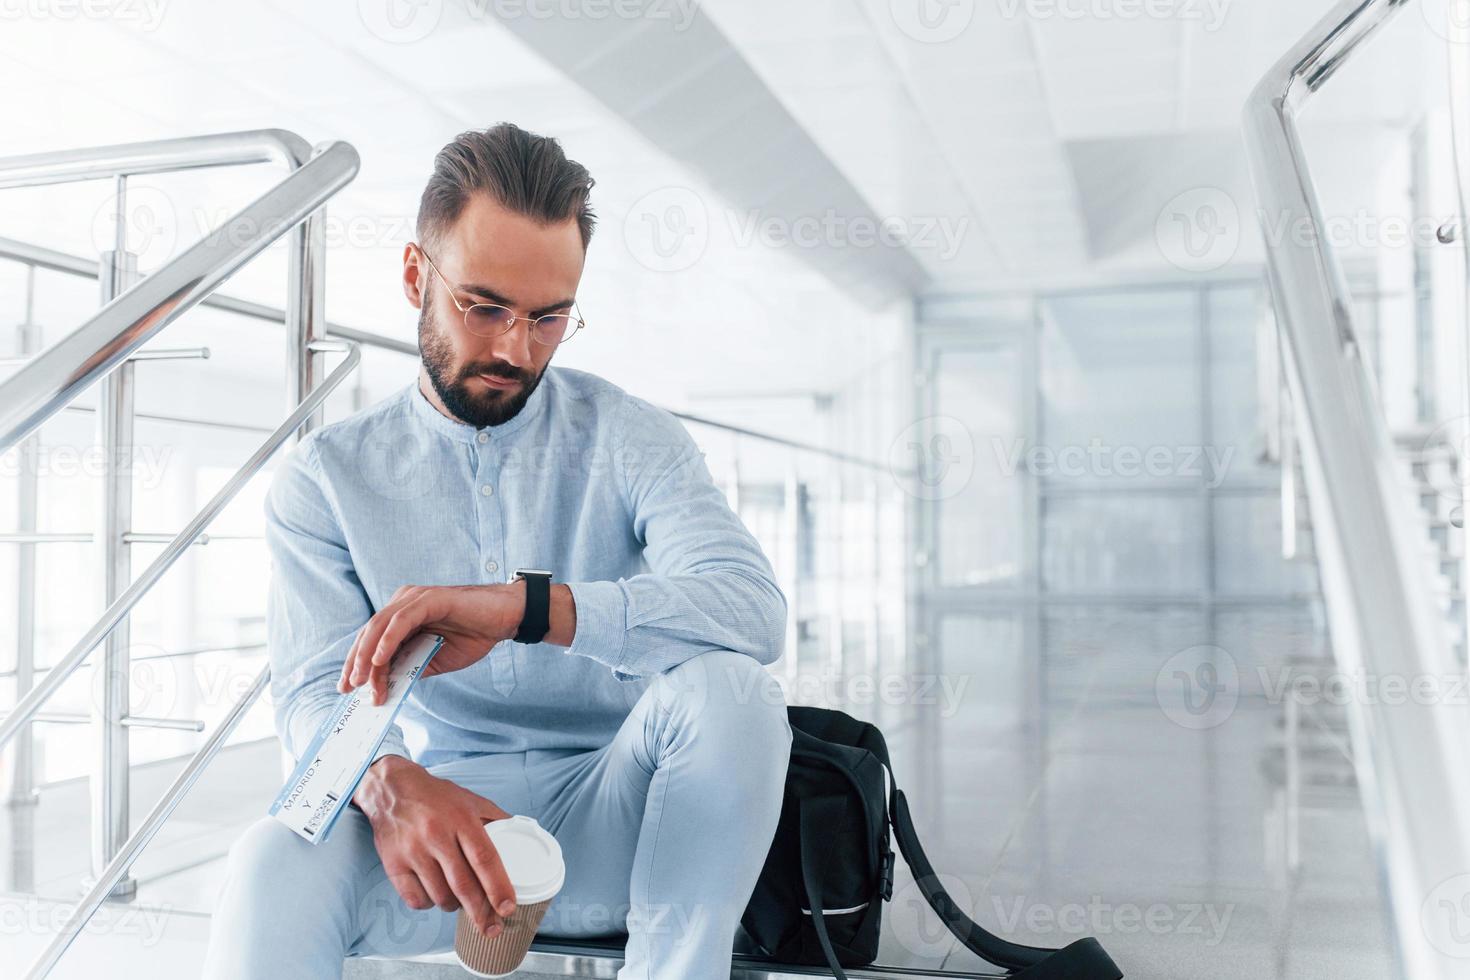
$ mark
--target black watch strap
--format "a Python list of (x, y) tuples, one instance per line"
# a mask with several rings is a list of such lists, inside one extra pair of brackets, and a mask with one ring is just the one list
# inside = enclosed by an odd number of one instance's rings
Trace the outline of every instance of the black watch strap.
[(517, 643), (532, 644), (541, 642), (549, 629), (549, 616), (551, 572), (537, 569), (517, 569), (512, 578), (525, 580), (525, 610), (517, 632), (513, 639)]

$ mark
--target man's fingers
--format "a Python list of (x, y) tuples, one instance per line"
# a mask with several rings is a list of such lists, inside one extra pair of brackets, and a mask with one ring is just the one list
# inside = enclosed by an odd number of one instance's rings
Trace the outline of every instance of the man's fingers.
[(446, 912), (454, 911), (459, 907), (454, 892), (449, 885), (437, 860), (431, 855), (415, 865), (415, 871), (419, 880), (435, 906)]
[(495, 848), (484, 831), (471, 831), (461, 836), (461, 846), (478, 880), (483, 893), (488, 896), (491, 904), (501, 917), (509, 916), (515, 909), (514, 889)]
[(457, 843), (450, 843), (441, 859), (445, 877), (460, 905), (470, 917), (474, 925), (482, 932), (486, 932), (497, 921), (486, 892), (477, 873)]
[(368, 678), (368, 656), (376, 646), (377, 640), (385, 626), (388, 618), (391, 614), (392, 606), (388, 606), (369, 619), (360, 632), (354, 651), (350, 683), (353, 688), (361, 687)]
[(400, 870), (388, 872), (388, 878), (399, 898), (403, 899), (403, 904), (410, 908), (422, 910), (434, 907), (434, 903), (419, 881), (419, 876), (411, 871)]

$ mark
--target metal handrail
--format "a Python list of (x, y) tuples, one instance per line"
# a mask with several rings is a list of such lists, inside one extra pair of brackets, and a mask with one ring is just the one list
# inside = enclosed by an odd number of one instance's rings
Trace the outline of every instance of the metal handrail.
[[(0, 385), (0, 452), (15, 444), (74, 399), (82, 390), (117, 366), (159, 331), (195, 305), (270, 244), (305, 221), (356, 175), (360, 163), (357, 153), (348, 143), (327, 143), (318, 154), (228, 220), (220, 232), (209, 235), (103, 307), (90, 320), (36, 356)], [(11, 164), (0, 165), (0, 186), (6, 186)], [(33, 165), (25, 161), (18, 169), (34, 182)]]
[[(1297, 408), (1296, 417), (1335, 654), (1346, 671), (1366, 676), (1447, 679), (1461, 674), (1437, 614), (1408, 507), (1396, 480), (1392, 442), (1354, 331), (1348, 291), (1327, 237), (1296, 124), (1296, 115), (1312, 95), (1406, 0), (1349, 0), (1335, 9), (1261, 79), (1248, 101), (1244, 116), (1245, 139), (1264, 228), (1272, 284)], [(1385, 704), (1386, 698), (1358, 699), (1349, 704), (1357, 770), (1404, 975), (1420, 980), (1463, 976), (1463, 964), (1447, 954), (1457, 948), (1445, 917), (1420, 915), (1436, 886), (1470, 870), (1470, 725), (1463, 708), (1452, 704)], [(1314, 236), (1269, 234), (1284, 219), (1304, 222)]]
[(91, 888), (72, 910), (56, 935), (26, 973), (27, 980), (43, 980), (75, 940), (90, 918), (99, 909), (114, 886), (123, 876), (141, 851), (150, 842), (213, 759), (228, 738), (260, 695), (269, 679), (270, 671), (267, 667), (258, 672), (250, 687), (166, 791), (138, 828), (103, 870)]
[(0, 174), (0, 189), (5, 189), (208, 168), (279, 162), (294, 170), (305, 164), (312, 155), (312, 146), (300, 136), (284, 129), (262, 129), (171, 139), (50, 151), (4, 159)]
[[(361, 360), (358, 345), (341, 341), (320, 341), (312, 345), (316, 351), (344, 350), (346, 359), (312, 391), (175, 538), (154, 563), (109, 608), (72, 651), (54, 665), (46, 677), (0, 724), (0, 746), (20, 728), (123, 618), (186, 548), (196, 533), (208, 524), (281, 447), (285, 445), (321, 406), (330, 393), (353, 373)], [(198, 779), (262, 693), (271, 673), (268, 664), (258, 672), (249, 689), (243, 694), (107, 865), (27, 972), (27, 980), (41, 980), (46, 977)]]
[(325, 400), (328, 394), (350, 375), (360, 361), (360, 347), (348, 341), (317, 341), (314, 350), (343, 350), (348, 356), (272, 433), (185, 527), (173, 537), (158, 556), (106, 610), (68, 653), (53, 664), (47, 673), (0, 723), (0, 747), (4, 746), (39, 708), (64, 682), (156, 582), (189, 548), (194, 540), (264, 465), (297, 431)]
[[(103, 759), (94, 781), (94, 868), (110, 867), (124, 842), (127, 824), (125, 732), (129, 725), (125, 682), (119, 695), (114, 659), (124, 644), (128, 613), (244, 484), (287, 439), (319, 422), (324, 393), (341, 384), (361, 360), (357, 348), (321, 340), (325, 245), (322, 206), (359, 172), (358, 153), (347, 144), (330, 143), (314, 149), (298, 136), (281, 130), (260, 130), (0, 159), (0, 189), (111, 177), (117, 183), (117, 241), (98, 270), (105, 306), (86, 323), (30, 359), (0, 385), (0, 452), (25, 438), (100, 379), (99, 436), (109, 448), (129, 440), (133, 415), (130, 368), (140, 346), (212, 292), (246, 262), (284, 235), (288, 242), (288, 307), (283, 316), (287, 343), (286, 392), (292, 425), (272, 433), (264, 446), (192, 522), (168, 543), (141, 579), (132, 580), (124, 548), (140, 538), (128, 531), (129, 485), (114, 470), (105, 477), (101, 522), (107, 610), (84, 642), (88, 648), (55, 664), (41, 685), (18, 684), (22, 700), (0, 724), (5, 741), (28, 728), (39, 707), (83, 662), (99, 642), (108, 644), (100, 663), (108, 678), (103, 693)], [(127, 180), (131, 175), (280, 161), (291, 170), (287, 177), (136, 286), (126, 288), (136, 277), (135, 257), (127, 252), (124, 206)], [(346, 350), (348, 363), (327, 386), (315, 383), (327, 350)]]

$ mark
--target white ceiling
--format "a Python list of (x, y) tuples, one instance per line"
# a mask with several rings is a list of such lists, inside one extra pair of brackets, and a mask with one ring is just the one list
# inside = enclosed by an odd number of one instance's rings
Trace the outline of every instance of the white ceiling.
[[(1180, 0), (1177, 16), (1148, 19), (1117, 13), (1141, 6), (1103, 0), (719, 0), (659, 0), (642, 19), (566, 23), (492, 13), (537, 8), (536, 0), (326, 0), (307, 4), (174, 2), (151, 23), (146, 2), (118, 3), (112, 20), (22, 16), (0, 29), (0, 87), (23, 97), (0, 100), (0, 155), (261, 126), (350, 141), (363, 155), (362, 175), (333, 204), (328, 310), (333, 319), (408, 338), (414, 323), (395, 282), (399, 258), (434, 151), (457, 131), (506, 119), (555, 136), (595, 174), (601, 225), (589, 263), (584, 302), (595, 327), (560, 355), (565, 362), (621, 366), (628, 385), (661, 385), (662, 402), (686, 402), (705, 390), (829, 388), (892, 352), (905, 305), (872, 298), (900, 292), (989, 289), (1032, 281), (1171, 271), (1151, 235), (1161, 207), (1189, 186), (1220, 186), (1250, 209), (1237, 135), (1240, 106), (1255, 78), (1330, 5), (1321, 0)], [(1341, 137), (1321, 165), (1327, 180), (1360, 180), (1352, 134), (1404, 127), (1437, 98), (1440, 42), (1421, 19), (1407, 13), (1325, 96), (1312, 117)], [(274, 175), (257, 168), (138, 182), (138, 197), (179, 218), (180, 230), (144, 251), (147, 267), (261, 190)], [(0, 198), (0, 234), (91, 254), (107, 186), (8, 192)], [(835, 208), (840, 222), (870, 216), (903, 222), (912, 240), (896, 253), (851, 244), (840, 227), (809, 247), (749, 240), (748, 218), (820, 215)], [(644, 225), (671, 215), (698, 218), (693, 244), (671, 257), (650, 253)], [(231, 284), (231, 291), (279, 300), (283, 263), (278, 249)], [(685, 41), (688, 68), (649, 56)], [(627, 9), (616, 4), (560, 4), (556, 9)], [(923, 22), (918, 4), (954, 19)], [(395, 28), (384, 12), (412, 15)], [(677, 140), (681, 127), (709, 138)]]

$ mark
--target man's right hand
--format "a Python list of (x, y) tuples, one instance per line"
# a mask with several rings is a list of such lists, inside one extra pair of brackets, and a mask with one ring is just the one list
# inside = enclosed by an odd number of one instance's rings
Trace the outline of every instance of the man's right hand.
[(486, 822), (511, 816), (494, 803), (451, 782), (432, 776), (426, 769), (400, 756), (384, 756), (371, 766), (354, 795), (354, 801), (370, 820), (376, 848), (389, 879), (409, 908), (421, 910), (436, 906), (447, 912), (463, 908), (481, 931), (493, 936), (499, 932), (501, 920), (515, 911), (514, 891), (496, 851), (483, 827)]

